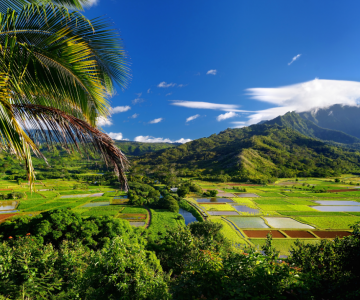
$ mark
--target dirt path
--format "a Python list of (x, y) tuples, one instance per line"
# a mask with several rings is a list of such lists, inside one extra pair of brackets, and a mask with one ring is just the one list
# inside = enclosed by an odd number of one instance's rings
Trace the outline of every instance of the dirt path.
[(148, 209), (150, 208), (144, 207), (148, 212), (149, 216), (147, 223), (145, 225), (145, 229), (146, 229), (150, 226), (151, 222), (152, 214), (151, 216), (151, 211)]

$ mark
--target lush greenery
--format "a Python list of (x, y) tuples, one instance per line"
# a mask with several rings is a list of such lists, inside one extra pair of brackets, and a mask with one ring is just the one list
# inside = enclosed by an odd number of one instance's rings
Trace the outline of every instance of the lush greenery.
[[(0, 296), (6, 298), (97, 299), (101, 298), (112, 299), (221, 299), (354, 299), (360, 296), (360, 291), (357, 283), (360, 278), (360, 234), (358, 225), (354, 226), (354, 235), (342, 239), (324, 240), (311, 244), (296, 242), (287, 261), (282, 261), (273, 247), (271, 237), (261, 245), (265, 255), (253, 248), (240, 248), (236, 251), (231, 250), (233, 246), (223, 234), (224, 222), (196, 222), (187, 227), (181, 226), (163, 230), (159, 239), (155, 239), (141, 229), (135, 230), (124, 223), (102, 218), (92, 218), (92, 226), (78, 215), (65, 210), (59, 210), (40, 215), (32, 220), (18, 219), (0, 224), (0, 232), (3, 236), (3, 241), (0, 245), (0, 268), (5, 271), (0, 272)], [(106, 243), (101, 237), (107, 236)], [(8, 232), (13, 232), (13, 236), (8, 236)], [(25, 222), (31, 225), (25, 227)], [(101, 231), (99, 235), (93, 233)], [(84, 234), (91, 238), (84, 238)]]

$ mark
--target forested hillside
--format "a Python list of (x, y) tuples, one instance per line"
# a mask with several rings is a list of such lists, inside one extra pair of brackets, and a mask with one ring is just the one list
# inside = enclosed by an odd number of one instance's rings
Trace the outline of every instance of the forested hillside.
[(341, 131), (350, 135), (360, 138), (360, 106), (349, 106), (337, 104), (324, 109), (319, 109), (311, 111), (299, 113), (300, 116), (304, 119), (310, 120), (320, 127), (335, 130)]
[(275, 124), (292, 128), (297, 131), (309, 137), (320, 139), (329, 143), (344, 147), (347, 147), (355, 149), (360, 149), (360, 139), (340, 131), (320, 127), (310, 120), (301, 118), (298, 113), (292, 112), (288, 112), (287, 114), (278, 117), (265, 123), (270, 125)]
[(349, 172), (358, 169), (360, 165), (360, 153), (330, 145), (323, 142), (306, 136), (286, 126), (262, 124), (264, 125), (255, 125), (239, 129), (228, 129), (219, 133), (184, 144), (178, 147), (147, 154), (136, 159), (134, 167), (140, 169), (159, 174), (172, 168), (184, 176), (200, 175), (203, 179), (216, 177), (221, 179), (222, 176), (230, 176), (232, 180), (268, 181), (278, 177), (309, 176), (321, 176), (325, 177)]
[(178, 143), (147, 143), (131, 141), (121, 141), (115, 140), (115, 143), (118, 148), (126, 155), (135, 156), (143, 155), (143, 154), (147, 153), (164, 149), (176, 147), (182, 144)]

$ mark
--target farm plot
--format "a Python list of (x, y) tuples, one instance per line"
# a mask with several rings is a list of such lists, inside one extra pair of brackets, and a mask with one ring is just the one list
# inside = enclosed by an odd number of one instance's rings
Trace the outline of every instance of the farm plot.
[(312, 232), (318, 236), (318, 237), (323, 238), (334, 238), (338, 237), (341, 238), (346, 236), (350, 236), (351, 234), (350, 232), (344, 231), (314, 231)]
[(261, 205), (289, 205), (290, 203), (284, 200), (281, 200), (276, 199), (272, 200), (253, 200), (256, 204)]
[(227, 219), (234, 223), (237, 227), (242, 228), (268, 228), (268, 227), (262, 218), (258, 217), (227, 217)]
[(236, 210), (233, 206), (226, 204), (213, 204), (215, 205), (209, 204), (202, 204), (201, 207), (208, 211), (236, 211)]
[(291, 238), (317, 238), (309, 232), (304, 230), (284, 230), (283, 232)]
[(257, 192), (258, 195), (262, 197), (285, 197), (285, 196), (279, 193), (273, 192)]
[(299, 192), (280, 192), (287, 197), (309, 197), (309, 195), (308, 194), (304, 194)]
[(106, 207), (94, 207), (89, 209), (89, 210), (82, 213), (83, 216), (114, 216), (118, 214), (119, 212), (119, 207), (114, 207), (108, 206)]
[(294, 211), (290, 212), (286, 211), (286, 212), (281, 211), (280, 214), (286, 216), (322, 216), (326, 217), (326, 216), (330, 217), (335, 216), (349, 216), (349, 214), (341, 212), (323, 212), (317, 211), (313, 210), (315, 211), (308, 211), (304, 212), (300, 211)]
[(299, 220), (322, 229), (347, 229), (351, 228), (349, 226), (355, 223), (360, 222), (360, 217), (355, 217), (350, 216), (346, 217), (330, 217), (332, 218), (326, 217), (298, 217)]
[(223, 227), (220, 232), (228, 239), (230, 240), (235, 247), (235, 248), (241, 245), (246, 245), (246, 243), (244, 239), (239, 236), (229, 224), (225, 221), (219, 218), (215, 218), (211, 220), (212, 222), (221, 224)]
[(257, 209), (249, 208), (248, 206), (242, 205), (234, 205), (233, 207), (241, 214), (249, 214), (251, 215), (258, 214), (261, 212)]
[(271, 227), (276, 228), (288, 228), (307, 229), (314, 229), (314, 227), (301, 223), (290, 218), (274, 217), (264, 217), (264, 218)]
[(260, 209), (264, 210), (265, 211), (313, 211), (314, 209), (308, 206), (302, 205), (258, 205)]
[(238, 212), (234, 211), (210, 211), (206, 212), (210, 215), (215, 216), (226, 216), (235, 215), (239, 215)]
[(280, 231), (274, 230), (243, 230), (244, 233), (250, 238), (266, 238), (268, 234), (271, 234), (273, 238), (286, 238)]

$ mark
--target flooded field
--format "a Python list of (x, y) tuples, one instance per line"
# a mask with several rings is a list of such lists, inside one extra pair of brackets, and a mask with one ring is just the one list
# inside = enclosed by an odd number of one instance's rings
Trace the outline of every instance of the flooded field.
[(221, 202), (223, 203), (227, 202), (225, 203), (233, 203), (234, 201), (230, 199), (224, 198), (196, 198), (196, 201), (199, 203), (206, 202), (211, 203), (209, 202), (217, 203)]
[(228, 219), (238, 226), (240, 228), (268, 228), (268, 227), (262, 218), (258, 217), (229, 217)]
[(236, 193), (236, 197), (252, 198), (259, 197), (261, 196), (251, 193)]
[(249, 208), (248, 206), (242, 205), (237, 205), (235, 206), (235, 205), (233, 206), (237, 211), (244, 212), (252, 214), (259, 214), (259, 210), (257, 209)]
[(207, 213), (210, 215), (216, 216), (227, 215), (240, 215), (237, 212), (233, 211), (208, 211)]
[(319, 201), (313, 201), (321, 205), (341, 205), (339, 206), (344, 205), (360, 205), (360, 202), (352, 201), (342, 201), (326, 200), (323, 200)]
[(312, 206), (312, 208), (322, 212), (360, 212), (360, 206), (337, 206), (333, 205), (335, 206)]
[(18, 202), (16, 201), (0, 201), (0, 213), (1, 211), (5, 211), (14, 210), (16, 207)]
[(272, 217), (265, 217), (266, 220), (271, 227), (278, 228), (287, 228), (310, 229), (314, 229), (314, 227), (299, 222), (290, 218)]
[(138, 227), (144, 226), (145, 224), (145, 222), (129, 222), (131, 226)]

